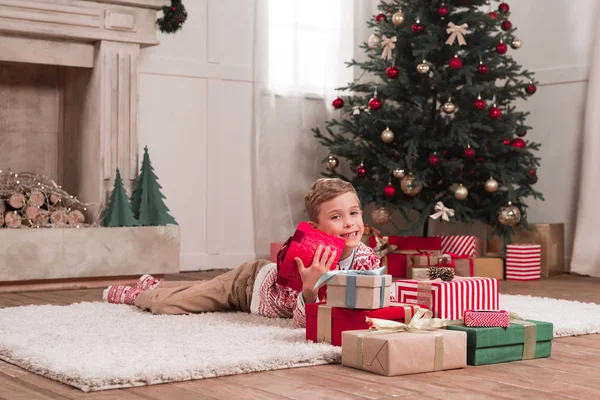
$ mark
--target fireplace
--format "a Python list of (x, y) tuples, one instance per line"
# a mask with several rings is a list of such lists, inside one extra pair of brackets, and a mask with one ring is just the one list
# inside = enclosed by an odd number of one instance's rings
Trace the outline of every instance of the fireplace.
[[(0, 99), (4, 99), (0, 104), (0, 168), (44, 174), (54, 180), (68, 192), (86, 203), (96, 203), (99, 207), (88, 209), (87, 219), (93, 218), (106, 202), (112, 189), (115, 170), (119, 168), (126, 189), (130, 191), (138, 173), (138, 108), (139, 54), (142, 47), (158, 45), (155, 23), (158, 12), (170, 0), (0, 0)], [(60, 229), (0, 229), (0, 253), (7, 254), (4, 260), (0, 259), (0, 281), (51, 279), (130, 275), (142, 272), (167, 273), (179, 269), (179, 231), (177, 226), (161, 227)], [(144, 246), (152, 246), (166, 255), (157, 262), (143, 267), (135, 258)], [(36, 258), (35, 251), (23, 256), (24, 246), (33, 244), (41, 256)], [(75, 242), (78, 247), (92, 253), (92, 258), (73, 250)], [(102, 257), (115, 268), (100, 265)], [(110, 254), (102, 254), (101, 247), (110, 248)], [(120, 240), (130, 244), (118, 248)], [(65, 262), (72, 267), (64, 268)]]

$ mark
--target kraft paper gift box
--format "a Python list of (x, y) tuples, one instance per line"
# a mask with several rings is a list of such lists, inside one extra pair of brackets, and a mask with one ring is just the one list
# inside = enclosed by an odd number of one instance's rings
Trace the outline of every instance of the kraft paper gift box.
[(415, 269), (419, 269), (418, 273), (417, 271), (418, 276), (423, 276), (423, 269), (427, 270), (431, 266), (442, 266), (439, 259), (441, 255), (441, 251), (414, 252), (416, 251), (406, 251), (407, 256), (406, 277), (410, 279), (423, 279), (415, 277)]
[(483, 277), (494, 278), (500, 280), (504, 280), (504, 259), (497, 257), (477, 257), (473, 259), (474, 269), (474, 277)]
[(392, 279), (392, 275), (367, 275), (375, 271), (351, 271), (337, 271), (339, 274), (334, 275), (326, 281), (327, 285), (327, 306), (355, 309), (377, 309), (390, 306), (390, 290)]
[(418, 305), (411, 305), (391, 302), (389, 307), (373, 310), (362, 310), (332, 307), (326, 305), (324, 301), (320, 303), (310, 303), (305, 305), (306, 321), (306, 339), (315, 342), (325, 342), (330, 343), (335, 346), (341, 346), (342, 342), (342, 332), (352, 330), (363, 330), (368, 328), (366, 317), (382, 319), (406, 323), (410, 322), (415, 312), (421, 307)]
[[(530, 231), (522, 226), (515, 227), (515, 233), (510, 241), (515, 244), (537, 244), (541, 245), (541, 277), (549, 277), (560, 274), (565, 273), (564, 266), (564, 223), (529, 223)], [(495, 236), (488, 243), (488, 252), (504, 255), (504, 244), (502, 238)], [(491, 235), (491, 227), (489, 231)]]
[[(441, 249), (441, 239), (434, 237), (402, 236), (387, 236), (388, 245), (396, 245), (396, 251), (388, 253), (384, 260), (386, 264), (387, 268), (386, 272), (394, 277), (402, 278), (407, 276), (407, 270), (408, 256), (412, 254), (418, 254), (424, 252), (439, 252)], [(376, 241), (374, 237), (371, 237), (369, 244), (371, 248), (376, 246)]]
[(367, 371), (386, 376), (395, 376), (461, 368), (466, 368), (466, 334), (462, 332), (440, 329), (431, 331), (404, 332), (392, 333), (381, 331), (366, 330), (342, 332), (342, 365)]
[(477, 328), (467, 327), (461, 324), (447, 326), (447, 330), (454, 331), (461, 331), (467, 333), (467, 365), (482, 365), (538, 358), (550, 357), (553, 334), (553, 323), (529, 320), (512, 320), (508, 328), (494, 327), (487, 327)]

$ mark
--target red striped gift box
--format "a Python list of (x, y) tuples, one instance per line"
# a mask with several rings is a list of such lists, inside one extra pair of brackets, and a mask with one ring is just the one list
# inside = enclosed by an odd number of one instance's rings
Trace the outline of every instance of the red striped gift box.
[(439, 236), (441, 239), (441, 249), (442, 253), (452, 253), (461, 256), (466, 256), (473, 257), (480, 256), (482, 251), (481, 244), (482, 244), (479, 238), (475, 236), (459, 235), (445, 235)]
[(426, 305), (433, 313), (435, 317), (445, 319), (461, 319), (465, 310), (482, 309), (498, 309), (499, 303), (498, 280), (493, 278), (473, 277), (456, 277), (450, 282), (408, 279), (394, 281), (397, 295), (397, 302)]
[(506, 280), (517, 280), (521, 281), (538, 280), (541, 278), (541, 245), (537, 244), (507, 244), (506, 249)]

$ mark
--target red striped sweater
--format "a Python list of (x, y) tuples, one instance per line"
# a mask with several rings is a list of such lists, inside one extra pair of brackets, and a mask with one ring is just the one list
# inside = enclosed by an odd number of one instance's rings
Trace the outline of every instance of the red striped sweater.
[[(295, 327), (305, 327), (306, 320), (305, 313), (304, 302), (301, 298), (301, 292), (280, 285), (276, 283), (277, 273), (277, 268), (273, 268), (266, 276), (260, 287), (260, 297), (258, 309), (258, 314), (261, 315), (274, 318), (276, 317), (293, 318)], [(379, 268), (380, 264), (380, 260), (374, 253), (372, 249), (361, 242), (356, 249), (353, 263), (350, 269), (355, 270), (370, 270)], [(326, 300), (326, 290), (324, 291), (319, 291), (319, 301)]]

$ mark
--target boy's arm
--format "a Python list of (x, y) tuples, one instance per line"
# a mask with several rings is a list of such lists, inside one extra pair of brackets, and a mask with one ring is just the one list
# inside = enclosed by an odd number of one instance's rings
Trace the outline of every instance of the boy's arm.
[(293, 312), (293, 323), (294, 327), (300, 328), (304, 328), (306, 325), (305, 304), (303, 296), (301, 292), (300, 292), (297, 298), (296, 306)]

